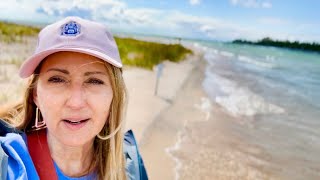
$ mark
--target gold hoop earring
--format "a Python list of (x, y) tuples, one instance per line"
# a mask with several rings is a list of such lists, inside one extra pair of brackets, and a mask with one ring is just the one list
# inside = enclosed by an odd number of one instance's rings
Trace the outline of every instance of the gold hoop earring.
[(36, 125), (32, 126), (33, 130), (38, 130), (42, 129), (46, 127), (45, 121), (44, 120), (40, 121), (39, 122), (40, 116), (40, 112), (38, 106), (36, 109), (36, 113), (35, 124)]
[(97, 134), (97, 137), (102, 140), (106, 140), (112, 137), (119, 131), (122, 126), (123, 121), (121, 121), (121, 122), (117, 128), (110, 134), (106, 136), (102, 136), (99, 134)]

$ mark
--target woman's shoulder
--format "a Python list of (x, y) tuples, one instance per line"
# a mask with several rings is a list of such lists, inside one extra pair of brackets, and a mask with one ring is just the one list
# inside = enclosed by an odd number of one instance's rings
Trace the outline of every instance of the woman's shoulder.
[(25, 134), (21, 131), (17, 129), (10, 124), (0, 119), (0, 136), (1, 148), (4, 149), (11, 147), (15, 148), (17, 145), (19, 149), (21, 146), (26, 146), (25, 143)]
[(24, 133), (21, 131), (17, 129), (8, 123), (0, 119), (0, 139), (1, 147), (9, 156), (8, 152), (9, 154), (12, 150), (17, 149), (25, 150), (27, 151), (26, 147), (25, 138), (26, 137)]
[(139, 179), (144, 180), (148, 179), (146, 169), (144, 165), (143, 160), (140, 154), (137, 142), (135, 138), (132, 130), (129, 130), (125, 133), (124, 138), (124, 150), (126, 161), (126, 169), (127, 177), (130, 179)]
[[(28, 151), (25, 139), (26, 138), (25, 134), (21, 131), (16, 129), (6, 122), (0, 119), (0, 142), (1, 144), (0, 149), (1, 153), (0, 156), (1, 170), (1, 176), (5, 176), (9, 179), (38, 179), (33, 163)], [(1, 177), (2, 179), (6, 179), (5, 177)]]
[(0, 136), (6, 136), (6, 134), (11, 133), (22, 134), (23, 132), (17, 129), (7, 122), (1, 119), (0, 120)]

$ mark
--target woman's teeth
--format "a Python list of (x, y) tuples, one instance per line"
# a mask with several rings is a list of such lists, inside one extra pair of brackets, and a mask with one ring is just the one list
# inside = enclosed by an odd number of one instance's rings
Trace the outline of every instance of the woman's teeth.
[(80, 121), (76, 122), (68, 121), (69, 123), (74, 124), (80, 124), (82, 122)]
[(88, 120), (90, 119), (83, 119), (85, 120), (76, 121), (64, 120), (62, 120), (71, 124), (75, 124), (73, 125), (79, 124)]

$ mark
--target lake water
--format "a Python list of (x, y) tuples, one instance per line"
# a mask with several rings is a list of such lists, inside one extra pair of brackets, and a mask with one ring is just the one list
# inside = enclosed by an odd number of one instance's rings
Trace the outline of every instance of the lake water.
[[(316, 53), (290, 50), (280, 48), (213, 42), (196, 42), (197, 46), (203, 49), (205, 53), (204, 58), (207, 62), (202, 85), (212, 104), (217, 104), (212, 108), (219, 109), (229, 117), (218, 119), (213, 117), (207, 121), (188, 125), (190, 133), (181, 134), (180, 139), (184, 140), (181, 144), (180, 153), (186, 155), (186, 151), (194, 148), (193, 154), (201, 154), (196, 156), (191, 156), (193, 160), (186, 161), (187, 156), (182, 156), (181, 161), (190, 167), (181, 172), (181, 177), (187, 177), (188, 171), (192, 171), (196, 166), (200, 167), (198, 171), (203, 171), (198, 175), (203, 179), (308, 179), (320, 179), (320, 54)], [(201, 140), (195, 140), (197, 136)]]

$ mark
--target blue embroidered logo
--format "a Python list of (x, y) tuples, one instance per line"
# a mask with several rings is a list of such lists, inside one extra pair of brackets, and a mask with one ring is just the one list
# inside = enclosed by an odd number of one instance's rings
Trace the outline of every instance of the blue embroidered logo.
[(75, 22), (73, 21), (70, 22), (65, 24), (61, 27), (61, 35), (68, 36), (75, 36), (79, 34), (80, 34), (81, 30), (81, 26)]

